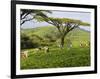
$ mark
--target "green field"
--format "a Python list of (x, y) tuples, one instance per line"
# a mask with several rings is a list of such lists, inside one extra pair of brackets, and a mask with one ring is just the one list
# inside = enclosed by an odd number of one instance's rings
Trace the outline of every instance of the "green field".
[[(39, 27), (32, 29), (21, 29), (21, 33), (23, 33), (29, 37), (32, 38), (32, 41), (34, 40), (37, 43), (33, 43), (35, 44), (40, 43), (38, 44), (42, 47), (46, 45), (49, 47), (49, 52), (46, 52), (45, 54), (44, 50), (39, 50), (38, 52), (34, 51), (37, 47), (29, 48), (20, 49), (22, 50), (20, 51), (28, 50), (28, 57), (25, 59), (21, 58), (21, 63), (20, 61), (21, 69), (34, 69), (38, 68), (36, 69), (43, 68), (52, 68), (71, 67), (75, 67), (90, 66), (90, 47), (84, 46), (85, 47), (80, 47), (80, 41), (86, 42), (90, 40), (90, 33), (79, 29), (80, 28), (77, 28), (72, 31), (67, 35), (66, 35), (64, 47), (62, 49), (58, 47), (56, 42), (58, 39), (56, 38), (56, 41), (48, 41), (44, 36), (46, 35), (44, 34), (48, 34), (53, 33), (51, 34), (52, 36), (54, 32), (53, 31), (57, 29), (52, 26), (48, 26), (44, 27)], [(72, 46), (69, 50), (66, 45), (67, 43), (67, 39), (70, 39), (72, 43)], [(35, 36), (34, 38), (33, 39), (32, 36)], [(38, 36), (38, 39), (36, 38)], [(55, 37), (53, 37), (54, 38), (55, 40)], [(36, 36), (34, 35), (38, 35)], [(42, 43), (41, 41), (42, 39)]]

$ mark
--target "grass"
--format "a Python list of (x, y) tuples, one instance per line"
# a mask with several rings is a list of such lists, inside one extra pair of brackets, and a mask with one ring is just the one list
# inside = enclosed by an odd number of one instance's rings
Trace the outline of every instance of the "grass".
[(73, 48), (69, 50), (65, 48), (63, 49), (55, 48), (53, 48), (49, 51), (51, 52), (45, 53), (43, 51), (36, 53), (35, 54), (33, 50), (32, 52), (32, 48), (29, 53), (29, 57), (26, 59), (21, 59), (21, 69), (32, 69), (36, 68), (34, 69), (39, 68), (53, 68), (57, 67), (55, 68), (60, 67), (74, 67), (85, 66), (89, 66), (90, 64), (90, 56), (89, 52), (90, 52), (89, 48), (80, 48), (82, 49), (77, 48)]
[[(66, 38), (70, 38), (72, 42), (73, 46), (72, 48), (68, 49), (67, 49), (66, 45), (65, 45), (63, 49), (58, 48), (56, 45), (56, 43), (53, 44), (55, 45), (49, 46), (50, 50), (50, 51), (46, 53), (45, 54), (43, 50), (39, 51), (40, 52), (36, 52), (35, 53), (34, 48), (30, 49), (25, 49), (29, 51), (28, 54), (29, 55), (28, 58), (25, 59), (21, 58), (21, 69), (32, 69), (47, 68), (57, 68), (61, 67), (59, 68), (64, 67), (75, 67), (90, 66), (90, 47), (85, 47), (81, 48), (79, 45), (79, 41), (89, 41), (90, 39), (90, 33), (85, 31), (83, 31), (79, 29), (76, 29), (74, 30), (67, 35)], [(27, 34), (34, 34), (38, 35), (42, 37), (45, 33), (50, 31), (51, 28), (52, 30), (55, 28), (53, 28), (49, 26), (50, 27), (40, 27), (39, 29), (39, 27), (35, 29), (29, 29), (21, 30)], [(65, 43), (66, 44), (66, 40)]]

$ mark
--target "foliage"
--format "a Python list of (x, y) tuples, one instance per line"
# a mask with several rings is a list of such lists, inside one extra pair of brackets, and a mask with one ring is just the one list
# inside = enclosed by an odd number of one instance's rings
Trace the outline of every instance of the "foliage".
[(50, 32), (46, 33), (45, 33), (43, 37), (49, 41), (50, 42), (55, 42), (56, 40), (60, 38), (60, 34), (59, 33), (56, 29), (52, 29)]
[(80, 25), (85, 26), (90, 26), (90, 24), (86, 22), (82, 22), (81, 24), (80, 22)]
[(73, 48), (70, 50), (66, 50), (66, 48), (65, 48), (61, 50), (58, 49), (60, 48), (51, 48), (53, 49), (49, 51), (51, 52), (45, 53), (43, 51), (36, 53), (33, 54), (33, 51), (31, 50), (30, 49), (29, 56), (28, 58), (23, 60), (22, 58), (21, 61), (21, 69), (29, 69), (44, 68), (54, 68), (69, 67), (79, 67), (86, 66), (90, 66), (90, 59), (89, 48), (80, 48), (80, 51), (79, 48)]
[(21, 49), (22, 49), (35, 48), (40, 46), (40, 44), (39, 44), (41, 40), (40, 39), (37, 35), (29, 36), (23, 33), (21, 33)]
[[(53, 12), (49, 11), (44, 10), (46, 11), (40, 10), (30, 10), (22, 9), (21, 12), (21, 26), (24, 22), (29, 21), (33, 19), (35, 19), (39, 22), (43, 22), (44, 21), (50, 24), (51, 24), (56, 27), (60, 35), (61, 42), (60, 43), (61, 47), (65, 46), (64, 45), (66, 35), (71, 31), (81, 25), (82, 25), (86, 26), (91, 24), (87, 23), (86, 23), (79, 20), (67, 18), (60, 18), (48, 17), (46, 13), (51, 13)], [(48, 41), (53, 41), (51, 42), (56, 41), (53, 37), (52, 35), (48, 34), (47, 34), (44, 36), (50, 40)], [(31, 17), (33, 18), (26, 17), (29, 15), (33, 16)]]
[[(67, 34), (74, 29), (81, 25), (85, 25), (85, 26), (90, 24), (83, 22), (79, 20), (67, 18), (52, 18), (54, 17), (43, 18), (39, 17), (38, 21), (41, 21), (39, 22), (44, 21), (50, 24), (51, 24), (56, 27), (60, 35), (61, 42), (60, 43), (61, 47), (65, 46), (64, 45), (64, 41)], [(49, 38), (51, 38), (50, 35)]]
[[(56, 68), (67, 67), (65, 68), (70, 67), (79, 67), (90, 66), (90, 47), (80, 47), (80, 42), (78, 41), (89, 41), (90, 39), (90, 33), (79, 29), (80, 28), (75, 29), (68, 34), (67, 37), (65, 37), (65, 44), (63, 49), (59, 49), (59, 48), (55, 42), (54, 41), (52, 45), (52, 43), (47, 41), (41, 42), (41, 41), (37, 43), (46, 44), (41, 46), (48, 46), (50, 50), (49, 52), (45, 53), (44, 54), (44, 50), (41, 50), (37, 52), (33, 51), (35, 50), (34, 48), (30, 49), (25, 49), (29, 51), (28, 54), (29, 55), (28, 58), (25, 59), (21, 58), (21, 69), (34, 69), (38, 68), (36, 69), (41, 68)], [(45, 26), (47, 27), (40, 27), (41, 29), (38, 28), (37, 30), (37, 28), (33, 29), (37, 31), (32, 32), (30, 28), (30, 32), (35, 35), (36, 33), (37, 35), (38, 37), (40, 32), (41, 33), (41, 37), (45, 36), (44, 35), (44, 32), (48, 32), (53, 33), (50, 31), (47, 30), (51, 28), (56, 28), (54, 27), (49, 27)], [(70, 38), (72, 42), (73, 46), (73, 47), (69, 49), (66, 47), (67, 41), (66, 39), (69, 38)], [(29, 36), (28, 34), (29, 32), (29, 28), (27, 32), (27, 30), (23, 30), (23, 32), (26, 32), (26, 35)], [(30, 37), (32, 36), (30, 33)], [(35, 41), (37, 41), (36, 39)]]

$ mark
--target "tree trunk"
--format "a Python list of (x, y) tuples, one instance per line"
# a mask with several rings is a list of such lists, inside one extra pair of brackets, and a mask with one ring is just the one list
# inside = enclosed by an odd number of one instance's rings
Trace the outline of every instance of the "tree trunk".
[(64, 43), (65, 36), (62, 36), (61, 39), (61, 44), (60, 44), (63, 49)]

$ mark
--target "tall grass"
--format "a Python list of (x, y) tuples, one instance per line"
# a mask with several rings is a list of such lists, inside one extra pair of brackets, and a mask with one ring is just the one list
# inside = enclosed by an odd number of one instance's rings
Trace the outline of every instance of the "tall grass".
[(29, 53), (29, 57), (25, 59), (22, 59), (21, 57), (21, 69), (29, 69), (44, 68), (53, 68), (57, 67), (55, 68), (62, 67), (75, 67), (86, 66), (90, 66), (90, 55), (89, 51), (90, 52), (89, 48), (73, 48), (69, 50), (65, 48), (63, 49), (55, 48), (53, 48), (49, 51), (51, 52), (45, 53), (42, 51), (41, 51), (37, 53), (35, 53), (31, 50)]

